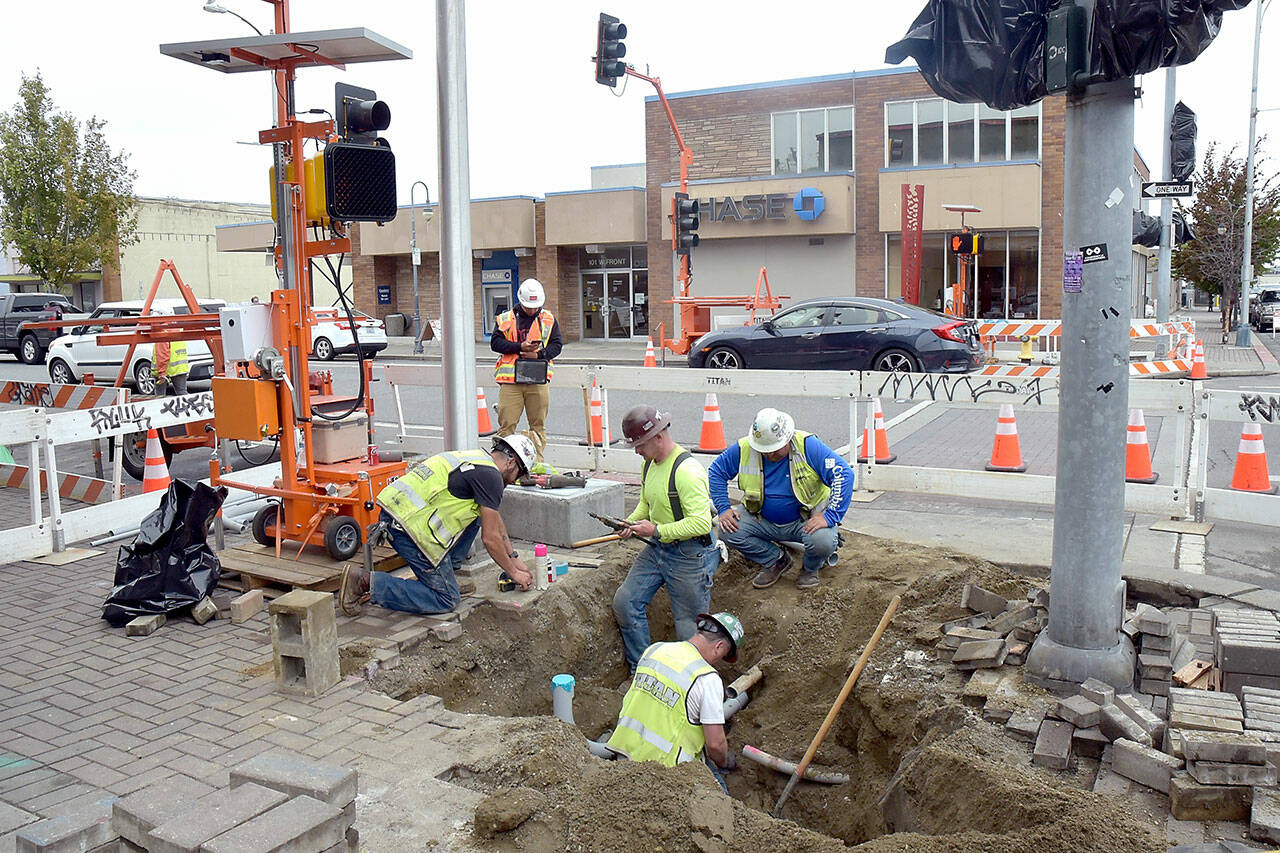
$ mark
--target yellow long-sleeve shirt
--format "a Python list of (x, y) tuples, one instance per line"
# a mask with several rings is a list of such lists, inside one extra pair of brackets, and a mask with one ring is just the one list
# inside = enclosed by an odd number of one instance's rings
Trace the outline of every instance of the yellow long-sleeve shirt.
[(661, 542), (679, 541), (710, 534), (712, 529), (711, 503), (706, 470), (696, 458), (690, 457), (682, 463), (676, 473), (675, 483), (685, 517), (679, 522), (675, 521), (668, 494), (672, 465), (685, 450), (677, 444), (670, 454), (660, 462), (651, 464), (642, 484), (640, 501), (627, 520), (633, 522), (647, 519), (655, 523)]

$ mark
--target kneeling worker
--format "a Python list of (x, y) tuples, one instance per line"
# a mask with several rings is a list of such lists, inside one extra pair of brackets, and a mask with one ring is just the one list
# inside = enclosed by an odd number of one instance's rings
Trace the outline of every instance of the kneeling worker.
[[(792, 565), (790, 551), (777, 543), (793, 541), (804, 544), (803, 570), (796, 585), (805, 589), (818, 585), (818, 572), (838, 547), (838, 527), (850, 505), (854, 474), (849, 464), (814, 435), (796, 431), (792, 416), (768, 407), (758, 412), (749, 435), (720, 453), (709, 469), (709, 488), (717, 512), (723, 542), (763, 568), (753, 579), (754, 588), (770, 588)], [(735, 477), (745, 499), (742, 510), (730, 506), (726, 483)]]
[(728, 748), (724, 726), (724, 689), (722, 679), (712, 665), (720, 660), (736, 662), (745, 631), (733, 614), (698, 614), (695, 633), (687, 641), (654, 643), (645, 649), (637, 664), (632, 684), (624, 698), (617, 727), (606, 745), (612, 750), (634, 761), (655, 761), (667, 766), (696, 759), (714, 762), (713, 771), (723, 787), (724, 782), (716, 768), (731, 770), (737, 766), (736, 757)]
[(511, 545), (498, 510), (504, 489), (528, 472), (536, 457), (532, 441), (522, 434), (496, 438), (491, 451), (470, 450), (441, 453), (419, 463), (379, 493), (376, 501), (382, 509), (381, 522), (387, 524), (392, 546), (414, 572), (416, 579), (402, 579), (385, 572), (370, 573), (363, 564), (351, 563), (343, 573), (340, 602), (345, 613), (354, 616), (364, 599), (389, 609), (420, 614), (438, 614), (454, 610), (461, 598), (455, 570), (468, 555), (478, 530), (489, 556), (525, 590), (532, 584), (532, 574)]

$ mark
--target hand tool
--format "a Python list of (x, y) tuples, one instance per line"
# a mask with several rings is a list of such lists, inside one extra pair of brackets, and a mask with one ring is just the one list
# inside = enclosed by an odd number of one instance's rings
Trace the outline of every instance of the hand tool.
[[(587, 513), (592, 517), (614, 530), (620, 532), (625, 529), (630, 529), (630, 524), (624, 520), (601, 515), (593, 512)], [(656, 540), (633, 533), (634, 537), (647, 544), (657, 547), (659, 543)]]

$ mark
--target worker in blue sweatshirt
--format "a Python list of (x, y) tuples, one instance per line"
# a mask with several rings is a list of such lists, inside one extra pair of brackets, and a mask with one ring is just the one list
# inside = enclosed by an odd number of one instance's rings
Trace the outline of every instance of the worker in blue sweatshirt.
[[(752, 583), (759, 590), (773, 586), (793, 565), (789, 550), (778, 543), (798, 542), (804, 545), (803, 567), (796, 586), (809, 589), (819, 584), (819, 572), (839, 546), (838, 527), (850, 504), (855, 475), (847, 462), (814, 435), (796, 431), (793, 417), (771, 407), (758, 412), (749, 435), (726, 449), (711, 465), (708, 473), (710, 493), (724, 543), (762, 567)], [(741, 507), (731, 506), (726, 485), (735, 477), (744, 499)]]

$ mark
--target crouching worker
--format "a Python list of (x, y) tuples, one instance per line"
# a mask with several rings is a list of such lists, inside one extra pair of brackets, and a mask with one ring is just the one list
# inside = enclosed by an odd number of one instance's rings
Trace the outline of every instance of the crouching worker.
[(695, 634), (687, 641), (655, 643), (646, 648), (637, 665), (631, 686), (624, 698), (617, 726), (606, 746), (611, 750), (634, 761), (655, 761), (667, 766), (693, 760), (706, 760), (723, 788), (725, 784), (720, 771), (737, 769), (736, 755), (729, 750), (725, 733), (723, 682), (713, 665), (720, 660), (735, 663), (745, 632), (739, 620), (727, 612), (697, 615)]
[(340, 600), (344, 613), (355, 615), (366, 600), (388, 609), (420, 614), (446, 613), (456, 608), (461, 598), (455, 570), (467, 557), (478, 531), (489, 556), (525, 590), (533, 583), (531, 573), (511, 545), (499, 509), (504, 488), (526, 474), (537, 456), (532, 442), (522, 434), (496, 438), (490, 451), (471, 450), (441, 453), (418, 464), (382, 490), (376, 498), (394, 550), (405, 559), (416, 578), (403, 579), (384, 572), (371, 573), (362, 564), (350, 563), (343, 573)]

